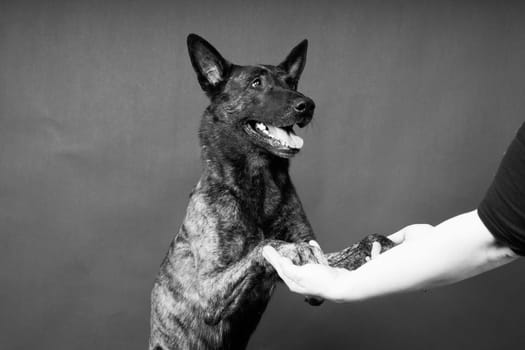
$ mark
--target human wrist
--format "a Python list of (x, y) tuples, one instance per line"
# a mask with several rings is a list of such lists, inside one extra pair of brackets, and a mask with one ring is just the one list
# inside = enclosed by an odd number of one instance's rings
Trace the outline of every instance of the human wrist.
[(336, 303), (341, 303), (357, 301), (361, 299), (360, 295), (361, 291), (360, 285), (357, 281), (359, 277), (359, 272), (355, 270), (351, 271), (343, 269), (341, 271), (338, 275), (333, 284), (332, 288), (330, 288), (329, 294), (327, 298), (328, 299)]

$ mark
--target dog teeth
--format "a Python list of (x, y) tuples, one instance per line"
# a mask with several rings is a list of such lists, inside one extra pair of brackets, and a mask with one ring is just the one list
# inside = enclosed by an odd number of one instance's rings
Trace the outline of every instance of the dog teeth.
[(255, 125), (256, 128), (261, 131), (267, 134), (268, 134), (268, 129), (266, 125), (262, 123), (258, 122)]
[(261, 122), (255, 122), (254, 127), (257, 130), (261, 133), (274, 140), (278, 142), (285, 147), (298, 149), (302, 148), (303, 144), (303, 140), (298, 136), (290, 129), (284, 129), (280, 127), (269, 126)]

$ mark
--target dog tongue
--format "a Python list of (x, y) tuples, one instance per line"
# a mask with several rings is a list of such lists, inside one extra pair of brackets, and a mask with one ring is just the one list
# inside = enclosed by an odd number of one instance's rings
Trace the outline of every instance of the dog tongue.
[(300, 149), (303, 145), (303, 139), (292, 132), (288, 132), (281, 128), (268, 125), (266, 125), (268, 129), (269, 134), (274, 138), (278, 139), (282, 143), (292, 148)]

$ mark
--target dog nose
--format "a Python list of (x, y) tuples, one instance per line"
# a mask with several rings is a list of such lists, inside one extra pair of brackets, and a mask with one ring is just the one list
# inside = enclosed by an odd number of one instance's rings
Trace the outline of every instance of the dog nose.
[(302, 98), (298, 100), (297, 100), (294, 105), (293, 107), (296, 112), (301, 113), (312, 110), (316, 107), (315, 106), (314, 102), (310, 99), (306, 98)]
[(299, 112), (303, 112), (306, 108), (306, 102), (304, 101), (298, 101), (294, 106), (295, 111)]
[(296, 112), (296, 121), (298, 126), (302, 128), (307, 125), (311, 121), (313, 116), (313, 112), (315, 108), (315, 103), (310, 98), (306, 97), (302, 97), (296, 101), (293, 107)]

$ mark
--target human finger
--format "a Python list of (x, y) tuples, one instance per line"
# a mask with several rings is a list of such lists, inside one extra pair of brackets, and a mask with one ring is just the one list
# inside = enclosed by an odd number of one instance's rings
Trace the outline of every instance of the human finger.
[(262, 252), (263, 257), (272, 265), (276, 268), (280, 265), (280, 261), (281, 255), (271, 246), (267, 245), (263, 247)]
[(434, 228), (432, 225), (426, 224), (414, 224), (405, 227), (395, 233), (388, 236), (389, 239), (393, 241), (396, 245), (401, 243), (408, 239), (416, 238), (419, 236), (430, 232), (430, 230)]
[(313, 240), (310, 240), (308, 243), (313, 246), (318, 247), (316, 248), (320, 248), (320, 246), (317, 241)]
[(270, 246), (264, 246), (262, 250), (262, 254), (265, 259), (272, 265), (279, 275), (281, 275), (283, 267), (282, 268), (284, 258), (272, 247)]
[(377, 242), (373, 242), (372, 245), (370, 256), (371, 259), (373, 259), (380, 255), (381, 251), (381, 245), (380, 243), (376, 241)]
[(402, 229), (386, 237), (389, 239), (397, 245), (403, 242), (405, 239), (406, 230), (404, 229)]
[(328, 265), (328, 261), (321, 248), (319, 244), (314, 240), (310, 240), (308, 243), (312, 246), (318, 249), (313, 249), (313, 251), (314, 255), (318, 262), (319, 263), (324, 265)]
[(300, 277), (300, 270), (302, 266), (297, 266), (293, 264), (289, 259), (284, 258), (284, 260), (280, 270), (277, 271), (279, 275), (285, 284), (286, 284), (290, 291), (297, 293), (304, 294), (306, 293), (306, 291), (300, 282), (301, 278)]
[(290, 260), (285, 257), (281, 256), (273, 247), (269, 246), (264, 246), (262, 252), (263, 257), (275, 268), (278, 275), (289, 288), (291, 291), (295, 292), (300, 293), (302, 289), (298, 283), (294, 279), (294, 270), (297, 266), (294, 265)]

